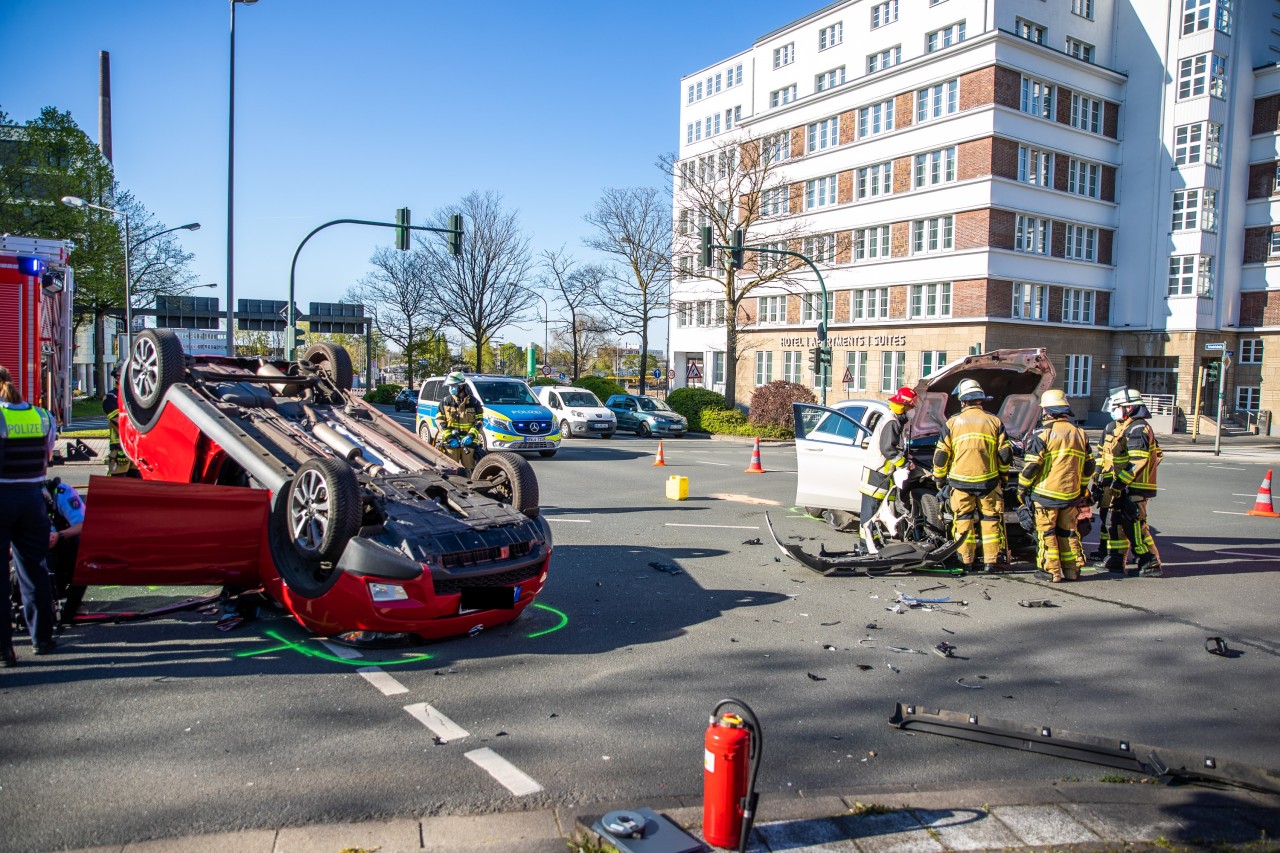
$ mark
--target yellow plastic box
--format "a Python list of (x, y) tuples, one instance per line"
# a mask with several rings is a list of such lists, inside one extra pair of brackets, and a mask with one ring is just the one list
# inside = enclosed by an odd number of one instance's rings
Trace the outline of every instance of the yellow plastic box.
[(687, 499), (688, 495), (688, 480), (687, 476), (671, 475), (666, 482), (666, 496), (668, 499), (680, 501)]

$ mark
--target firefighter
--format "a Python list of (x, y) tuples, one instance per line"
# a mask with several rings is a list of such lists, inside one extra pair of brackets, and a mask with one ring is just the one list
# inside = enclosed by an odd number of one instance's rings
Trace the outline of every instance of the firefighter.
[(54, 623), (53, 583), (44, 562), (49, 546), (50, 536), (43, 491), (48, 461), (56, 441), (56, 423), (48, 411), (24, 402), (7, 369), (0, 365), (0, 665), (11, 667), (18, 663), (12, 644), (12, 612), (9, 566), (12, 545), (26, 623), (37, 655), (51, 653), (57, 645), (53, 637)]
[(949, 493), (949, 503), (953, 517), (953, 538), (960, 541), (958, 556), (965, 570), (973, 566), (978, 548), (978, 530), (981, 534), (982, 570), (988, 573), (996, 571), (998, 555), (1005, 551), (1003, 490), (1012, 460), (1012, 449), (1000, 418), (983, 410), (983, 402), (991, 399), (974, 379), (964, 379), (954, 390), (962, 405), (962, 410), (948, 420), (934, 454), (933, 476)]
[(108, 476), (141, 476), (122, 448), (120, 440), (118, 423), (119, 409), (119, 395), (117, 385), (120, 370), (118, 366), (112, 369), (113, 386), (103, 398), (102, 407), (107, 420), (109, 435), (108, 453), (106, 459), (106, 468)]
[(1095, 463), (1086, 433), (1072, 422), (1072, 412), (1063, 391), (1051, 388), (1042, 395), (1043, 428), (1028, 438), (1025, 448), (1024, 465), (1018, 483), (1020, 503), (1032, 502), (1038, 543), (1036, 579), (1055, 583), (1077, 580), (1085, 559), (1077, 528), (1078, 509), (1085, 485), (1093, 472)]
[(913, 390), (903, 386), (887, 401), (893, 417), (883, 420), (876, 428), (868, 444), (860, 488), (862, 494), (859, 521), (860, 534), (868, 552), (874, 554), (880, 550), (874, 538), (871, 521), (880, 504), (887, 496), (892, 486), (892, 473), (910, 465), (903, 433), (911, 411), (915, 404), (916, 396)]
[(1123, 485), (1116, 472), (1129, 470), (1129, 458), (1125, 433), (1120, 427), (1123, 416), (1122, 401), (1127, 395), (1127, 388), (1113, 389), (1109, 396), (1107, 407), (1111, 419), (1104, 428), (1101, 445), (1095, 457), (1096, 461), (1095, 477), (1092, 486), (1092, 496), (1099, 509), (1100, 538), (1098, 548), (1088, 556), (1095, 565), (1103, 566), (1109, 555), (1109, 526), (1112, 519), (1112, 498)]
[(437, 431), (436, 444), (447, 455), (469, 471), (473, 470), (483, 445), (480, 433), (481, 411), (471, 395), (465, 374), (455, 370), (446, 378), (446, 395), (441, 399), (436, 420)]
[[(1157, 494), (1157, 468), (1164, 455), (1147, 420), (1151, 415), (1138, 390), (1121, 388), (1114, 390), (1111, 399), (1121, 410), (1122, 418), (1117, 427), (1127, 448), (1127, 458), (1123, 467), (1116, 465), (1112, 499), (1111, 527), (1108, 531), (1108, 556), (1102, 567), (1111, 572), (1122, 572), (1129, 576), (1162, 577), (1158, 550), (1149, 529), (1147, 502)], [(1129, 549), (1137, 555), (1137, 568), (1131, 571), (1126, 569), (1125, 560)]]

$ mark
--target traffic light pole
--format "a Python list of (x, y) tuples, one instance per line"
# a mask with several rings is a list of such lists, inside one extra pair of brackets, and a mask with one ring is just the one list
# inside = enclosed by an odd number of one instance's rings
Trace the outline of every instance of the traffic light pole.
[(1225, 375), (1229, 362), (1226, 350), (1226, 342), (1220, 344), (1222, 355), (1219, 363), (1218, 378), (1216, 424), (1215, 436), (1214, 455), (1220, 457), (1221, 449), (1222, 423), (1222, 414), (1224, 406), (1225, 390)]
[(294, 306), (296, 267), (300, 253), (309, 240), (320, 231), (337, 224), (352, 224), (433, 232), (450, 235), (450, 254), (456, 254), (463, 234), (461, 216), (455, 215), (451, 220), (451, 228), (439, 228), (424, 226), (415, 226), (398, 222), (383, 222), (353, 219), (340, 219), (327, 222), (313, 229), (299, 244), (292, 259), (290, 275), (287, 308), (287, 323), (285, 343), (286, 357), (290, 360), (296, 359), (296, 350), (297, 318), (294, 312)]

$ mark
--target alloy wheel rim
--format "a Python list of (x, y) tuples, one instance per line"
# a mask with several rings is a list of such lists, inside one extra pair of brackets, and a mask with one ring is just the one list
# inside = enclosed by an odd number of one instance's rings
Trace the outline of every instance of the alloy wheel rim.
[(134, 343), (131, 376), (131, 382), (134, 392), (139, 398), (146, 399), (154, 392), (159, 383), (158, 354), (153, 341), (149, 338), (144, 337), (139, 339)]
[(291, 526), (295, 542), (306, 550), (314, 552), (319, 550), (330, 520), (330, 501), (324, 478), (319, 471), (309, 470), (302, 473), (295, 483), (290, 502)]

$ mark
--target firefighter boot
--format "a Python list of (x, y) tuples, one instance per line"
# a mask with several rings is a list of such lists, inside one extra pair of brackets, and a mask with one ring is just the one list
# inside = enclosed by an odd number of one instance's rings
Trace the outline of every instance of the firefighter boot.
[(1113, 552), (1103, 561), (1096, 566), (1105, 572), (1124, 573), (1124, 554), (1117, 552)]
[(876, 541), (870, 524), (865, 525), (860, 525), (860, 534), (863, 542), (866, 548), (867, 553), (873, 555), (878, 553), (880, 549)]
[(1137, 573), (1139, 577), (1163, 577), (1163, 571), (1155, 555), (1149, 553), (1140, 556), (1138, 560)]

